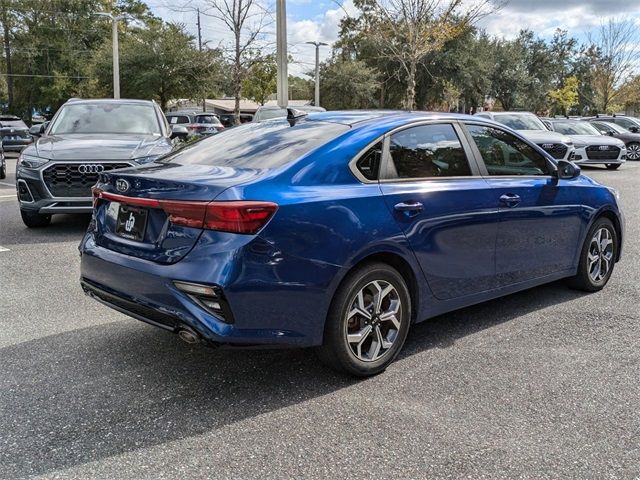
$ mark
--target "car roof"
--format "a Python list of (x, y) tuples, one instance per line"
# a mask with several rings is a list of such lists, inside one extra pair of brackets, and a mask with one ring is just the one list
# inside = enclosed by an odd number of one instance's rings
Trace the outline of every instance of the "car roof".
[(0, 115), (0, 121), (5, 120), (3, 121), (8, 121), (23, 120), (19, 117), (14, 115)]
[(150, 100), (132, 99), (122, 99), (104, 98), (90, 99), (72, 98), (67, 101), (66, 104), (85, 104), (108, 103), (135, 104), (144, 105), (155, 105), (155, 102)]
[(465, 120), (478, 121), (479, 119), (473, 116), (462, 114), (439, 112), (405, 111), (407, 110), (347, 110), (341, 111), (314, 112), (307, 115), (309, 120), (322, 121), (345, 124), (351, 126), (366, 123), (376, 123), (382, 120), (392, 123), (396, 122), (400, 125), (410, 121), (443, 119), (444, 120)]

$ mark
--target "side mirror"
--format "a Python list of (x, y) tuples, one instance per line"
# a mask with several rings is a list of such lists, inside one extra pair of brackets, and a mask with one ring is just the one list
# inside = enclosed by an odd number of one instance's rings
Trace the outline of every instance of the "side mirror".
[(189, 133), (187, 128), (185, 126), (176, 124), (171, 126), (171, 139), (173, 139), (177, 138), (183, 140), (187, 138)]
[(29, 129), (29, 133), (33, 136), (38, 137), (44, 134), (49, 123), (50, 122), (45, 122), (41, 124), (34, 125)]
[(610, 136), (614, 136), (615, 134), (615, 132), (611, 130), (608, 130), (606, 133), (606, 135)]
[(573, 179), (579, 176), (581, 172), (580, 167), (573, 163), (565, 160), (559, 160), (557, 163), (556, 177), (559, 179)]
[(640, 130), (637, 126), (633, 126), (628, 129), (633, 133), (638, 133)]

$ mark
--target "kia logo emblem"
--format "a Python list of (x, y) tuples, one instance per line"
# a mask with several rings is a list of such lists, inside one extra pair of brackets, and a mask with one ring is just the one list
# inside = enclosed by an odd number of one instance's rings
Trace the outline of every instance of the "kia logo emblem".
[(95, 174), (102, 173), (104, 170), (104, 166), (99, 164), (83, 164), (78, 167), (78, 172), (82, 174)]
[(128, 181), (123, 179), (117, 179), (115, 184), (116, 188), (117, 191), (122, 192), (126, 192), (130, 187), (130, 185)]

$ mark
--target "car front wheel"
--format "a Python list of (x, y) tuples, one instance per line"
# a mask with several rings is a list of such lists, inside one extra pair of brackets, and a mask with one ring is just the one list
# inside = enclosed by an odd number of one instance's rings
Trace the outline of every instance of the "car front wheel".
[(20, 209), (20, 211), (23, 222), (27, 227), (32, 228), (38, 228), (45, 227), (49, 225), (51, 221), (51, 215), (40, 214), (36, 212), (32, 212)]
[(640, 158), (640, 143), (631, 143), (627, 145), (627, 159), (632, 160), (639, 160)]
[(600, 291), (606, 285), (612, 274), (616, 261), (618, 244), (617, 237), (617, 233), (612, 222), (608, 219), (603, 217), (596, 220), (594, 224), (589, 231), (582, 249), (577, 275), (570, 279), (570, 285), (574, 288), (590, 292)]
[(319, 357), (325, 363), (336, 370), (363, 377), (373, 375), (383, 371), (394, 360), (404, 344), (409, 328), (411, 316), (411, 303), (409, 291), (405, 281), (398, 271), (384, 263), (373, 263), (362, 266), (348, 275), (335, 295), (328, 315), (323, 344), (318, 350)]

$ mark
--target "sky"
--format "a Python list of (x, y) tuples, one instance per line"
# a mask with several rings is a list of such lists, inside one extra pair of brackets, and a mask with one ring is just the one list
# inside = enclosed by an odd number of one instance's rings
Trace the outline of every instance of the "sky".
[[(623, 18), (637, 21), (640, 28), (640, 0), (509, 0), (498, 11), (481, 20), (479, 26), (492, 35), (509, 38), (515, 37), (521, 29), (530, 29), (543, 38), (550, 38), (557, 28), (568, 30), (569, 34), (583, 41), (604, 21), (610, 18)], [(345, 16), (356, 12), (351, 0), (286, 0), (289, 53), (295, 61), (289, 67), (290, 73), (303, 76), (314, 69), (315, 47), (304, 42), (317, 41), (332, 44), (338, 37), (340, 20)], [(207, 0), (149, 0), (148, 4), (154, 13), (168, 21), (182, 23), (191, 34), (197, 35), (195, 6), (200, 5), (205, 12)], [(202, 15), (201, 19), (203, 40), (210, 46), (228, 46), (231, 39), (228, 29), (217, 19)], [(261, 40), (261, 46), (270, 51), (275, 51), (275, 21), (270, 21)], [(330, 56), (331, 46), (320, 48), (321, 61)], [(275, 11), (274, 0), (267, 0), (266, 6)]]

